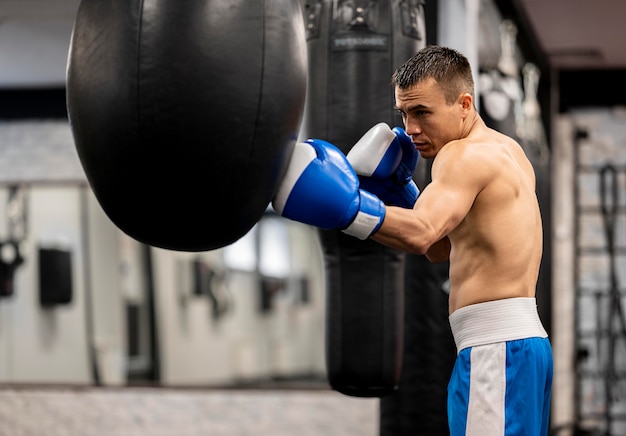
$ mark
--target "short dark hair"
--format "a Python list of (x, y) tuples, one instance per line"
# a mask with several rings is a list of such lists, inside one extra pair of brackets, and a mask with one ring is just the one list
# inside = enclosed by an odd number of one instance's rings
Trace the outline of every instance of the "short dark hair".
[(433, 78), (444, 90), (446, 102), (451, 105), (456, 101), (460, 94), (467, 92), (474, 96), (474, 83), (470, 64), (467, 58), (457, 51), (446, 47), (431, 45), (419, 51), (402, 65), (393, 73), (391, 82), (393, 86), (403, 89), (407, 89), (422, 80), (428, 78)]

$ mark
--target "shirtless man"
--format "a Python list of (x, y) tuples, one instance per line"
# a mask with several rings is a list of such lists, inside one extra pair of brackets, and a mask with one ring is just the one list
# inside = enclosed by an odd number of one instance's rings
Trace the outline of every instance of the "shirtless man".
[(324, 228), (339, 228), (359, 238), (369, 237), (382, 244), (416, 254), (424, 254), (432, 261), (450, 260), (450, 321), (458, 352), (457, 360), (448, 386), (448, 416), (451, 435), (547, 435), (552, 377), (552, 356), (550, 344), (537, 312), (535, 291), (542, 251), (542, 223), (535, 191), (535, 172), (520, 146), (512, 139), (487, 127), (474, 107), (474, 88), (470, 65), (466, 58), (454, 50), (430, 45), (419, 52), (398, 69), (392, 77), (396, 103), (414, 147), (423, 158), (433, 158), (432, 181), (413, 202), (394, 207), (384, 189), (396, 189), (383, 178), (376, 196), (362, 189), (350, 163), (338, 156), (332, 145), (320, 140), (309, 140), (306, 153), (298, 143), (286, 176), (274, 201), (274, 207), (284, 216)]

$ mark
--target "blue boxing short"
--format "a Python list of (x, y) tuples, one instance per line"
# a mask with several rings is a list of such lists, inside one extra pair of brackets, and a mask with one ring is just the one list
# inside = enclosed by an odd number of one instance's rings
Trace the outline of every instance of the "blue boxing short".
[(511, 298), (470, 305), (457, 310), (450, 315), (450, 322), (458, 353), (448, 387), (448, 418), (451, 436), (543, 436), (548, 434), (553, 365), (551, 345), (539, 318), (535, 298)]

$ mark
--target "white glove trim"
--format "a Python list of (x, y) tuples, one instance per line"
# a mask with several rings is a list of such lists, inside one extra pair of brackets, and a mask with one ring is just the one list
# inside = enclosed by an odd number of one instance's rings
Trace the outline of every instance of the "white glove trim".
[(297, 182), (302, 174), (313, 160), (317, 158), (317, 154), (315, 150), (311, 145), (304, 143), (296, 143), (288, 168), (279, 186), (279, 188), (272, 203), (273, 208), (280, 214), (282, 214), (288, 198)]
[(396, 135), (385, 122), (381, 122), (369, 129), (357, 142), (348, 153), (347, 158), (357, 174), (370, 177), (373, 174), (383, 158), (388, 149), (390, 144), (395, 140)]
[(380, 223), (382, 217), (374, 215), (369, 214), (359, 211), (353, 221), (346, 229), (342, 230), (345, 233), (351, 236), (357, 237), (359, 239), (363, 240), (367, 239), (378, 226)]

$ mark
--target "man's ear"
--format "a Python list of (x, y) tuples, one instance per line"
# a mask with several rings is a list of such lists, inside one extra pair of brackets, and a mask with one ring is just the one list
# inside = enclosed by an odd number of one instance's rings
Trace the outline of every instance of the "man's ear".
[(473, 98), (470, 93), (462, 93), (459, 99), (459, 102), (463, 111), (467, 112), (472, 108), (473, 104)]

